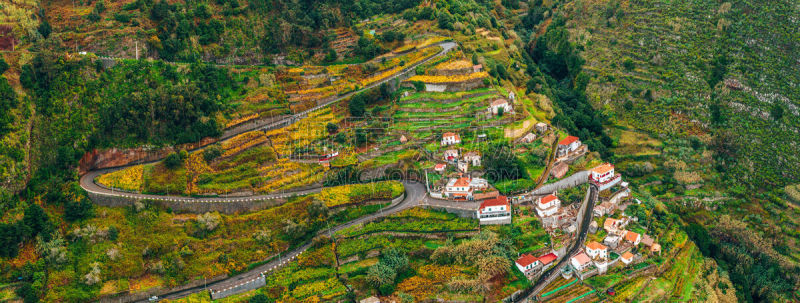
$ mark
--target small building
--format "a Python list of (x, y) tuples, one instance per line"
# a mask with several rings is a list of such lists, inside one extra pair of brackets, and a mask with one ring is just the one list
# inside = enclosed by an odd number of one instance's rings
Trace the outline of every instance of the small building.
[(635, 232), (629, 231), (625, 231), (623, 237), (624, 238), (626, 242), (630, 242), (631, 243), (635, 246), (639, 244), (641, 240), (641, 235)]
[(594, 184), (601, 191), (609, 188), (615, 185), (621, 181), (621, 175), (615, 173), (613, 165), (609, 163), (605, 163), (593, 168), (590, 172), (589, 179), (590, 183)]
[(633, 261), (634, 255), (629, 251), (627, 252), (626, 252), (620, 256), (620, 260), (625, 264), (629, 264)]
[(473, 68), (473, 73), (477, 73), (483, 71), (483, 67), (482, 64), (476, 64), (478, 65), (473, 65), (472, 70)]
[(493, 115), (498, 115), (501, 111), (502, 108), (502, 113), (513, 113), (513, 108), (506, 99), (497, 99), (493, 101), (492, 101), (489, 107), (488, 108), (488, 112)]
[(604, 222), (604, 228), (607, 232), (612, 233), (619, 233), (626, 227), (628, 223), (628, 219), (624, 218), (622, 219), (606, 218)]
[(463, 159), (464, 161), (468, 162), (473, 166), (481, 166), (481, 154), (476, 151), (471, 151), (464, 154)]
[(587, 267), (591, 265), (591, 260), (585, 252), (580, 252), (580, 253), (570, 259), (570, 263), (575, 270), (580, 272), (587, 268)]
[(508, 99), (511, 100), (512, 104), (515, 100), (515, 93), (512, 91), (511, 90), (508, 94)]
[(539, 198), (539, 200), (536, 204), (536, 208), (537, 214), (541, 217), (545, 217), (550, 216), (558, 212), (561, 202), (555, 195), (550, 194), (546, 196)]
[(520, 141), (523, 143), (531, 143), (536, 140), (536, 136), (534, 133), (528, 132)]
[(470, 178), (469, 186), (474, 190), (484, 190), (488, 188), (489, 187), (488, 182), (486, 179), (480, 178)]
[(467, 173), (469, 169), (469, 162), (465, 161), (457, 161), (456, 166), (458, 171), (462, 172), (463, 173)]
[(551, 176), (557, 179), (563, 178), (566, 174), (568, 172), (569, 166), (565, 161), (560, 161), (552, 167), (550, 172)]
[(607, 258), (608, 256), (608, 249), (606, 246), (595, 241), (590, 241), (590, 242), (586, 244), (586, 254), (590, 256), (590, 257), (594, 259), (601, 258)]
[(439, 163), (435, 165), (434, 170), (439, 173), (444, 173), (446, 169), (446, 164), (442, 163)]
[(577, 150), (582, 144), (578, 137), (572, 136), (568, 136), (562, 140), (558, 143), (557, 152), (557, 157), (562, 157), (567, 155), (572, 152)]
[(535, 124), (535, 128), (537, 132), (541, 134), (542, 133), (546, 132), (548, 130), (548, 126), (547, 124), (542, 122), (539, 122)]
[(545, 270), (556, 263), (553, 262), (558, 258), (556, 254), (552, 252), (547, 254), (546, 254), (538, 258), (542, 266), (542, 270)]
[(442, 196), (449, 199), (458, 200), (474, 200), (473, 193), (476, 190), (484, 190), (488, 188), (488, 181), (482, 178), (460, 177), (458, 178), (451, 178), (445, 187), (444, 191), (442, 192)]
[(473, 200), (472, 194), (472, 190), (470, 187), (470, 179), (463, 177), (458, 178), (454, 178), (450, 179), (445, 188), (444, 196), (450, 199), (459, 200)]
[(523, 273), (527, 274), (535, 269), (539, 264), (539, 259), (529, 254), (526, 253), (519, 256), (515, 263), (516, 267)]
[(643, 235), (642, 236), (641, 241), (640, 243), (647, 247), (652, 247), (655, 242), (653, 238), (646, 234), (645, 234)]
[(447, 149), (449, 150), (445, 150), (443, 154), (443, 158), (445, 161), (454, 162), (458, 160), (459, 155), (459, 151), (456, 149)]
[(592, 221), (589, 226), (588, 231), (593, 234), (597, 232), (598, 226), (597, 222), (593, 220)]
[(616, 210), (616, 205), (612, 203), (607, 201), (608, 202), (604, 202), (599, 205), (595, 206), (593, 210), (594, 215), (600, 217), (611, 214)]
[(451, 132), (447, 132), (442, 135), (441, 145), (444, 146), (452, 145), (461, 143), (461, 139), (459, 135), (456, 133)]
[(622, 238), (618, 235), (611, 233), (610, 233), (604, 238), (603, 243), (604, 244), (613, 249), (616, 249), (619, 245)]
[(407, 143), (408, 141), (407, 137), (405, 135), (401, 135), (400, 139), (398, 140), (402, 143)]
[(506, 196), (498, 196), (497, 198), (484, 200), (480, 205), (477, 211), (477, 216), (481, 225), (492, 224), (511, 224), (511, 207)]
[(660, 253), (661, 249), (661, 245), (657, 243), (656, 243), (651, 247), (650, 252), (653, 253)]

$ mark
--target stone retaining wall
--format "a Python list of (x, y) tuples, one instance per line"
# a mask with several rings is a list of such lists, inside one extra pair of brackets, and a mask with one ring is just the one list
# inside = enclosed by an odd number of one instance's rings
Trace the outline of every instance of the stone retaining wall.
[[(264, 199), (266, 200), (254, 201), (216, 202), (192, 201), (147, 200), (150, 203), (171, 209), (175, 212), (180, 213), (194, 213), (217, 212), (225, 214), (233, 214), (257, 211), (281, 205), (288, 201), (285, 199)], [(111, 196), (88, 192), (90, 199), (98, 205), (108, 207), (123, 207), (132, 206), (137, 201), (142, 201), (142, 199), (116, 196)]]

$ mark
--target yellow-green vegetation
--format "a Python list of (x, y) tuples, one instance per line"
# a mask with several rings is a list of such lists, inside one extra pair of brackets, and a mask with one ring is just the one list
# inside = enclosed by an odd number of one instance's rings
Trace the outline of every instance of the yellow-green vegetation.
[(327, 207), (337, 207), (345, 205), (361, 203), (370, 200), (378, 199), (385, 200), (389, 200), (399, 196), (404, 192), (404, 188), (403, 184), (397, 181), (383, 181), (372, 183), (346, 185), (333, 187), (326, 187), (319, 193), (319, 197), (324, 200)]
[(405, 80), (411, 82), (418, 81), (426, 83), (455, 83), (468, 81), (477, 79), (481, 79), (485, 78), (489, 76), (487, 72), (478, 72), (462, 75), (443, 76), (423, 75), (418, 75), (411, 77)]
[[(346, 208), (326, 219), (325, 197), (310, 196), (291, 199), (288, 203), (268, 209), (247, 214), (231, 215), (208, 213), (199, 215), (189, 214), (174, 214), (142, 201), (129, 208), (97, 208), (97, 216), (75, 225), (67, 234), (72, 240), (68, 245), (72, 248), (81, 247), (83, 253), (77, 257), (75, 266), (59, 267), (51, 271), (51, 277), (58, 277), (57, 281), (70, 281), (89, 272), (99, 271), (98, 279), (89, 283), (87, 298), (128, 290), (136, 292), (158, 286), (176, 286), (198, 278), (208, 278), (240, 272), (248, 269), (251, 264), (262, 262), (289, 248), (300, 244), (328, 224), (339, 224), (379, 210), (382, 205)], [(58, 283), (47, 289), (46, 300), (64, 298), (74, 285), (70, 283)]]
[(415, 160), (420, 158), (420, 152), (415, 149), (406, 149), (404, 150), (396, 151), (383, 154), (379, 156), (360, 163), (359, 166), (361, 168), (369, 168), (382, 167), (382, 166), (401, 162), (411, 160)]
[(414, 208), (406, 210), (394, 215), (383, 218), (379, 221), (351, 227), (336, 233), (343, 236), (352, 236), (372, 233), (384, 231), (393, 232), (424, 233), (431, 232), (454, 233), (478, 230), (478, 222), (471, 218), (461, 218), (454, 214), (436, 212), (420, 208)]
[(160, 302), (164, 302), (171, 303), (169, 302), (178, 303), (212, 303), (209, 292), (204, 290), (205, 291), (198, 292), (185, 297), (180, 299), (173, 300), (165, 299)]
[(143, 183), (143, 178), (144, 166), (140, 165), (138, 165), (125, 169), (98, 176), (98, 177), (95, 181), (106, 186), (129, 191), (141, 191)]

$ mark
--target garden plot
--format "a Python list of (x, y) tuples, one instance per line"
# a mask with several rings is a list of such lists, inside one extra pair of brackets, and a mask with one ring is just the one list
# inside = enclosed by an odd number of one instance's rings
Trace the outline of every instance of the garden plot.
[[(596, 297), (592, 288), (579, 281), (557, 291), (547, 296), (542, 296), (542, 301), (547, 302), (574, 302), (580, 300), (583, 302), (591, 299)], [(546, 294), (548, 292), (543, 292), (542, 295)]]

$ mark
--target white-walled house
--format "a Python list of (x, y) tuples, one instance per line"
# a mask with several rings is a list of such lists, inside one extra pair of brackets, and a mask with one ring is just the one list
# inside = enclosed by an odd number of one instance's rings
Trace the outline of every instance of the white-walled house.
[(446, 169), (446, 164), (442, 163), (439, 163), (435, 165), (434, 170), (439, 173), (444, 173)]
[(443, 154), (443, 158), (445, 161), (456, 162), (459, 156), (459, 151), (456, 149), (447, 149), (449, 150), (445, 150)]
[(582, 271), (587, 268), (591, 264), (591, 260), (588, 255), (584, 252), (580, 252), (580, 253), (570, 259), (570, 262), (573, 268), (578, 271)]
[(558, 143), (557, 152), (557, 156), (561, 157), (566, 155), (572, 152), (577, 150), (582, 144), (578, 137), (572, 136), (568, 136), (562, 140)]
[(513, 108), (506, 99), (497, 99), (493, 101), (492, 101), (489, 107), (488, 108), (488, 112), (493, 115), (498, 115), (500, 112), (501, 107), (504, 114), (510, 113), (513, 113)]
[(538, 258), (526, 253), (519, 256), (515, 263), (516, 267), (522, 272), (527, 274), (527, 273), (532, 270), (539, 264)]
[(625, 264), (629, 264), (633, 261), (634, 255), (629, 251), (627, 252), (626, 252), (620, 256), (620, 260)]
[(630, 231), (625, 231), (623, 237), (626, 241), (631, 243), (635, 246), (639, 244), (641, 240), (641, 235), (638, 233)]
[(463, 160), (470, 163), (473, 166), (480, 166), (481, 164), (481, 155), (476, 151), (469, 151), (471, 152), (466, 152), (463, 157)]
[(546, 196), (539, 198), (539, 200), (536, 204), (536, 210), (537, 214), (541, 217), (547, 217), (552, 215), (558, 212), (561, 202), (555, 195), (550, 194)]
[(451, 178), (442, 193), (443, 197), (456, 200), (473, 200), (473, 190), (483, 190), (489, 187), (487, 179), (466, 177)]
[(460, 136), (456, 133), (451, 132), (447, 132), (442, 135), (441, 145), (444, 146), (452, 145), (456, 144), (460, 144), (461, 142)]
[(593, 168), (590, 172), (589, 181), (596, 186), (601, 190), (607, 189), (615, 185), (620, 182), (622, 178), (620, 174), (616, 174), (613, 165), (609, 163), (605, 163)]
[(490, 224), (511, 224), (511, 207), (506, 196), (498, 196), (497, 198), (484, 200), (480, 205), (477, 211), (477, 216), (481, 225)]
[(595, 241), (592, 241), (586, 244), (586, 254), (592, 258), (595, 259), (600, 258), (604, 259), (608, 257), (608, 249), (606, 246)]

